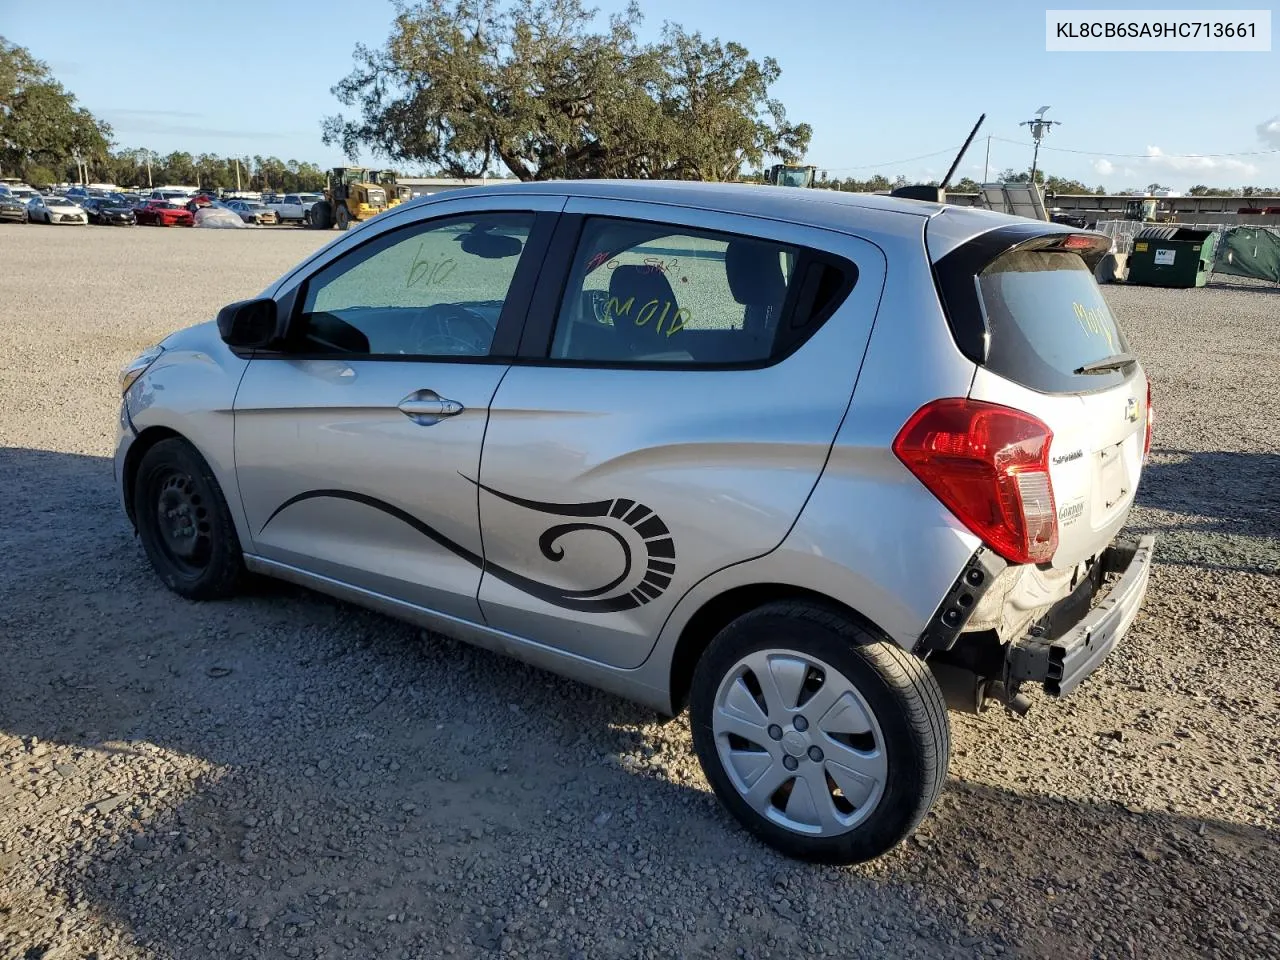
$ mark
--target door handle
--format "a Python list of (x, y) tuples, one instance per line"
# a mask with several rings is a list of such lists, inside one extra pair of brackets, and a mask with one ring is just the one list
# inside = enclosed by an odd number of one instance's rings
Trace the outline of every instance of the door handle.
[(454, 416), (464, 411), (464, 406), (457, 401), (440, 397), (435, 391), (425, 389), (416, 391), (405, 398), (398, 405), (398, 409), (416, 423), (423, 426), (432, 425), (444, 418)]

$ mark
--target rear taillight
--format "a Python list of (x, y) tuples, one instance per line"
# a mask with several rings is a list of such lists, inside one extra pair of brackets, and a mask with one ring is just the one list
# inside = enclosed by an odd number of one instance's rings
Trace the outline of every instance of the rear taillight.
[(1049, 468), (1052, 431), (1039, 419), (1013, 408), (960, 398), (934, 400), (917, 411), (902, 428), (893, 444), (894, 453), (921, 482), (973, 533), (1011, 563), (1044, 563), (1051, 559), (1058, 545), (1057, 519)]
[(1146, 416), (1146, 425), (1145, 432), (1143, 462), (1145, 463), (1149, 457), (1153, 438), (1154, 412), (1152, 405), (1152, 394), (1150, 380), (1148, 380), (1147, 385)]

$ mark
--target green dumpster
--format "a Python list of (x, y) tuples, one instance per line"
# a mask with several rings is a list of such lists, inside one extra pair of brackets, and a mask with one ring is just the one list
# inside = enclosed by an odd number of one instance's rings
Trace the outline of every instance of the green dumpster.
[(1135, 235), (1129, 258), (1127, 280), (1131, 284), (1185, 288), (1203, 286), (1212, 267), (1217, 231), (1172, 225), (1160, 225), (1145, 228)]

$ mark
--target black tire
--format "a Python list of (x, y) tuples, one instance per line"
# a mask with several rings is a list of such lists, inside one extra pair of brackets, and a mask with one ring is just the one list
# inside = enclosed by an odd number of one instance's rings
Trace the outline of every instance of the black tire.
[(309, 210), (304, 212), (301, 223), (304, 227), (308, 227), (312, 226), (312, 220), (311, 213)]
[[(717, 635), (696, 665), (690, 692), (690, 720), (694, 745), (705, 774), (722, 804), (752, 833), (787, 856), (834, 865), (863, 862), (884, 854), (911, 834), (931, 808), (943, 786), (949, 762), (950, 734), (943, 694), (924, 662), (838, 612), (802, 601), (769, 603), (738, 618)], [(764, 650), (786, 650), (820, 660), (843, 673), (866, 703), (879, 726), (887, 762), (882, 791), (872, 810), (845, 832), (827, 836), (809, 836), (774, 822), (752, 807), (735, 786), (720, 757), (711, 721), (721, 680), (748, 654)]]
[(311, 210), (311, 225), (318, 229), (329, 229), (332, 225), (332, 207), (328, 201), (318, 201), (313, 206)]
[(335, 220), (338, 229), (344, 231), (349, 228), (351, 221), (351, 217), (350, 212), (345, 204), (337, 206)]
[[(143, 547), (161, 580), (175, 593), (192, 600), (215, 600), (234, 595), (244, 573), (242, 552), (228, 506), (209, 465), (190, 443), (178, 437), (159, 441), (142, 455), (133, 486), (134, 517)], [(186, 507), (192, 536), (174, 535), (172, 523), (166, 531), (162, 511)]]

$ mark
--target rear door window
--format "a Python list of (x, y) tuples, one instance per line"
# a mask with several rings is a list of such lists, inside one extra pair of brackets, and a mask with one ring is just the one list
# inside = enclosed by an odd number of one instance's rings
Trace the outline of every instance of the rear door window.
[(986, 366), (994, 373), (1041, 392), (1073, 392), (1097, 390), (1123, 382), (1132, 368), (1093, 374), (1076, 374), (1083, 365), (1130, 351), (1127, 343), (1087, 264), (1075, 253), (1026, 250), (1006, 253), (987, 266), (978, 276), (978, 289), (990, 336)]
[(582, 363), (617, 363), (643, 366), (679, 364), (706, 367), (765, 364), (794, 349), (826, 319), (853, 286), (857, 272), (853, 264), (775, 241), (690, 228), (608, 218), (590, 218), (585, 223), (551, 343), (550, 359)]

